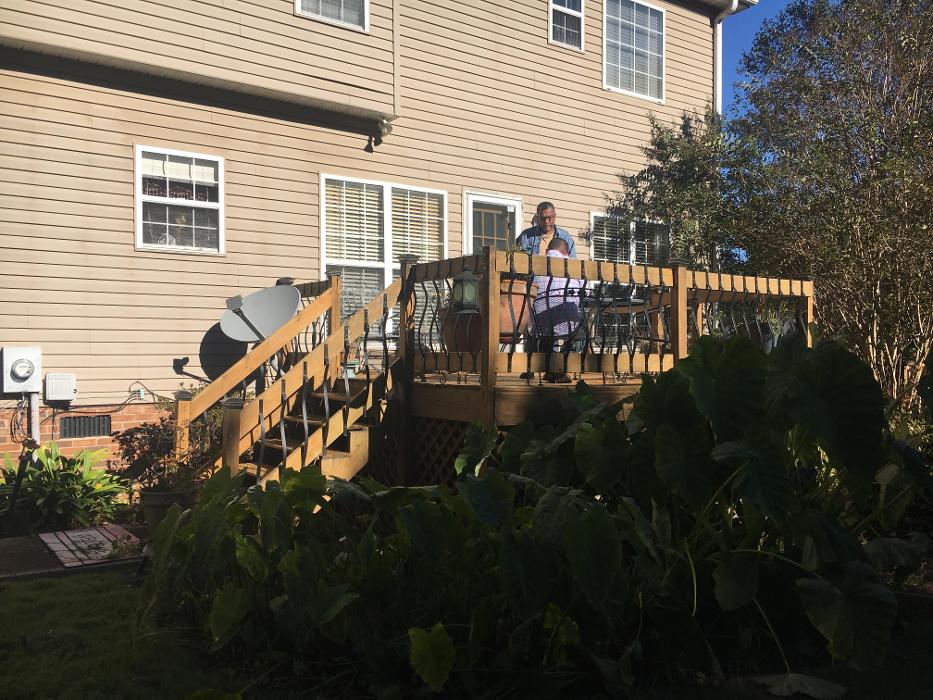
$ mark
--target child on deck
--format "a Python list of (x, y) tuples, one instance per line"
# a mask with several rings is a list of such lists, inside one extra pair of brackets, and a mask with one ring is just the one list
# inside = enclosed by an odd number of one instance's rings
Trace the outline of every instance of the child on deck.
[[(536, 345), (539, 351), (558, 351), (560, 339), (564, 341), (564, 350), (569, 352), (571, 340), (576, 332), (582, 317), (581, 311), (584, 282), (561, 276), (565, 270), (563, 260), (569, 257), (569, 246), (565, 240), (555, 237), (550, 242), (547, 249), (547, 257), (556, 259), (551, 262), (552, 276), (537, 275), (534, 280), (537, 289), (537, 294), (532, 307), (533, 312), (532, 334), (538, 338)], [(548, 373), (548, 381), (566, 383), (571, 380), (566, 374)]]

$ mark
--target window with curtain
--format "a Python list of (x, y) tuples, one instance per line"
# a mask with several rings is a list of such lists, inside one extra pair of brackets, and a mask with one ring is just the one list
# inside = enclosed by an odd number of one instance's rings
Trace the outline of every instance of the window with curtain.
[(139, 248), (193, 252), (224, 253), (223, 226), (223, 158), (144, 146), (137, 146), (136, 151), (136, 186), (137, 208), (136, 243)]
[(420, 262), (441, 259), (446, 243), (446, 193), (369, 181), (323, 177), (323, 230), (325, 242), (324, 271), (341, 273), (343, 278), (343, 312), (347, 317), (390, 284), (394, 276), (398, 277), (399, 255), (415, 254)]
[(630, 222), (611, 217), (593, 214), (591, 229), (591, 254), (593, 259), (621, 263), (644, 265), (665, 265), (670, 257), (670, 230), (667, 224), (640, 221)]
[(562, 45), (582, 51), (584, 47), (583, 37), (584, 29), (583, 0), (550, 0), (550, 38), (551, 42)]
[(662, 101), (664, 95), (664, 11), (633, 0), (605, 0), (605, 35), (604, 80), (607, 88)]
[(296, 13), (331, 22), (367, 30), (367, 0), (296, 0)]

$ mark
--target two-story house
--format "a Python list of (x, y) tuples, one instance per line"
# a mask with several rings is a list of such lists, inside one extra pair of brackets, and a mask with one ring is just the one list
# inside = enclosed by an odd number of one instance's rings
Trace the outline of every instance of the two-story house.
[[(71, 406), (111, 417), (84, 427), (43, 410), (43, 438), (120, 429), (152, 412), (151, 392), (168, 394), (179, 387), (178, 358), (190, 358), (183, 370), (194, 375), (227, 298), (268, 286), (284, 275), (306, 282), (340, 270), (349, 308), (389, 283), (402, 253), (416, 253), (421, 260), (457, 255), (490, 244), (503, 247), (530, 223), (537, 201), (554, 201), (559, 225), (575, 235), (592, 228), (598, 233), (579, 252), (641, 261), (659, 247), (663, 229), (633, 222), (628, 245), (610, 245), (602, 211), (622, 172), (640, 168), (650, 112), (668, 120), (719, 101), (721, 21), (757, 0), (151, 0), (146, 2), (6, 0), (0, 9), (0, 233), (0, 347), (39, 346), (43, 372), (74, 372), (79, 393)], [(0, 452), (11, 450), (10, 425), (15, 395), (0, 404)]]

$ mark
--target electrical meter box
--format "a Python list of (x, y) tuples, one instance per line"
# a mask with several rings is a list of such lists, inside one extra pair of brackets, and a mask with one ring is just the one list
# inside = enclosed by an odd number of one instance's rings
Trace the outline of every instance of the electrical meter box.
[(0, 383), (0, 391), (10, 394), (31, 393), (40, 393), (42, 389), (41, 354), (41, 347), (2, 347), (2, 383)]
[(68, 402), (73, 401), (77, 393), (76, 384), (76, 374), (72, 373), (47, 373), (45, 377), (45, 400), (48, 402)]

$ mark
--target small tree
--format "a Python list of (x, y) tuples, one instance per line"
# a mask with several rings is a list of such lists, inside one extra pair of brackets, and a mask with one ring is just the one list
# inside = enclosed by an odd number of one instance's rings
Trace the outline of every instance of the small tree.
[(669, 224), (672, 254), (688, 257), (698, 263), (717, 269), (722, 265), (729, 267), (737, 262), (736, 245), (730, 234), (733, 208), (727, 169), (733, 150), (723, 129), (722, 119), (709, 106), (703, 115), (683, 112), (679, 124), (672, 126), (650, 115), (651, 137), (643, 150), (648, 166), (633, 175), (620, 175), (621, 189), (610, 197), (607, 214), (624, 221), (639, 220), (658, 220)]

